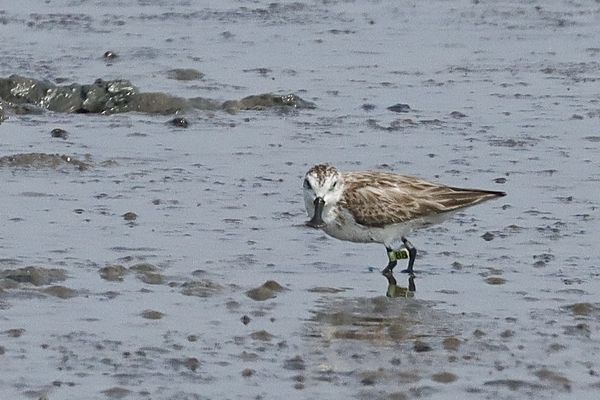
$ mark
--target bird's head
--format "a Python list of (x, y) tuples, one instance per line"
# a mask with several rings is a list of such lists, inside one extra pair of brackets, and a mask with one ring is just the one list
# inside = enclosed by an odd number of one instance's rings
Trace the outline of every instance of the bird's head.
[(303, 190), (306, 209), (311, 220), (307, 222), (307, 225), (316, 228), (322, 228), (332, 221), (335, 217), (332, 212), (333, 208), (340, 199), (343, 191), (343, 179), (335, 167), (324, 164), (314, 165), (306, 174), (303, 185)]

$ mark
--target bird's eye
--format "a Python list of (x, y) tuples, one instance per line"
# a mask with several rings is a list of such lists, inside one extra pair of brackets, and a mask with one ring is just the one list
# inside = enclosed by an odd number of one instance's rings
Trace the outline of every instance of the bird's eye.
[(335, 180), (331, 186), (331, 190), (335, 189), (337, 184), (337, 180), (336, 182)]
[(303, 185), (304, 188), (306, 189), (310, 189), (312, 188), (310, 183), (307, 178), (306, 180), (305, 178)]

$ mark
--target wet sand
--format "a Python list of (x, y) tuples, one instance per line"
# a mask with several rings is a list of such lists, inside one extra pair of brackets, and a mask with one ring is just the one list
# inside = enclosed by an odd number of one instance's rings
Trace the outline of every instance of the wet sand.
[[(12, 56), (0, 59), (0, 78), (17, 75), (62, 86), (123, 79), (161, 99), (208, 99), (178, 113), (126, 112), (111, 115), (49, 111), (43, 104), (25, 105), (4, 99), (0, 103), (0, 202), (0, 391), (6, 398), (57, 399), (184, 399), (309, 398), (448, 399), (595, 398), (600, 382), (598, 331), (600, 327), (598, 223), (599, 145), (597, 4), (564, 2), (377, 2), (277, 3), (213, 2), (203, 8), (188, 2), (92, 3), (50, 2), (32, 10), (24, 3), (5, 5), (0, 14), (4, 51)], [(505, 198), (469, 209), (447, 222), (410, 236), (418, 250), (415, 297), (386, 297), (387, 281), (378, 271), (387, 263), (383, 246), (343, 243), (306, 227), (300, 179), (317, 162), (329, 162), (341, 169), (379, 169), (415, 175), (453, 185), (507, 191)], [(312, 106), (243, 103), (266, 93), (283, 102), (291, 93)], [(398, 285), (407, 286), (406, 277), (397, 272)]]

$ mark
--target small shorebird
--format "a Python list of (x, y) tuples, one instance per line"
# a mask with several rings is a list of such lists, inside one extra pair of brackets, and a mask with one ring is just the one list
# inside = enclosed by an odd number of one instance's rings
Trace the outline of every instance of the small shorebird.
[(387, 274), (397, 265), (397, 259), (408, 259), (408, 268), (402, 272), (413, 273), (413, 266), (417, 252), (415, 247), (406, 239), (406, 235), (413, 230), (442, 222), (460, 209), (503, 196), (505, 192), (458, 188), (433, 183), (414, 177), (375, 171), (353, 172), (340, 172), (333, 166), (323, 164), (314, 166), (306, 173), (303, 185), (304, 199), (307, 212), (311, 220), (306, 223), (309, 227), (321, 229), (331, 236), (341, 240), (363, 243), (381, 243), (385, 245), (389, 261), (382, 273)]

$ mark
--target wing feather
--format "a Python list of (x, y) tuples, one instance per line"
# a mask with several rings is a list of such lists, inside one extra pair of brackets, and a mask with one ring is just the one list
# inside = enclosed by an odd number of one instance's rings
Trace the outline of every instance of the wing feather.
[(420, 218), (447, 212), (477, 204), (477, 203), (504, 195), (503, 192), (486, 191), (451, 187), (437, 184), (413, 177), (381, 172), (366, 172), (354, 173), (344, 173), (345, 190), (340, 204), (348, 209), (357, 223), (367, 226), (380, 227), (389, 224), (401, 223)]

